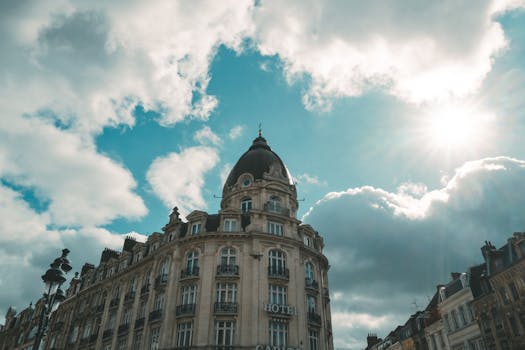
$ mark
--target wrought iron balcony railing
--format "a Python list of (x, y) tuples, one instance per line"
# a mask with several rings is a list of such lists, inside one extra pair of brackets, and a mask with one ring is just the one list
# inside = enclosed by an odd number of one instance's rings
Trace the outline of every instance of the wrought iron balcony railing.
[(176, 308), (176, 315), (179, 316), (188, 315), (192, 315), (195, 313), (195, 309), (196, 305), (195, 303), (191, 304), (186, 304), (178, 305)]
[(199, 267), (193, 267), (191, 268), (187, 268), (182, 270), (181, 273), (181, 278), (199, 277)]
[(234, 302), (216, 302), (214, 305), (214, 311), (215, 313), (228, 314), (236, 314), (238, 311), (238, 303)]
[(217, 275), (220, 276), (238, 276), (239, 274), (239, 267), (238, 265), (230, 264), (222, 264), (217, 266)]
[(268, 269), (268, 276), (271, 277), (284, 279), (288, 280), (289, 278), (289, 270), (288, 268), (272, 266), (269, 266)]

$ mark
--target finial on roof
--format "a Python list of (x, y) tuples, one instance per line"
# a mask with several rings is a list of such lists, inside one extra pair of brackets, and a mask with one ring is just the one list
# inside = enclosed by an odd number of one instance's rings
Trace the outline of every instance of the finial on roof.
[(261, 123), (259, 123), (258, 136), (261, 137), (262, 137), (262, 132)]

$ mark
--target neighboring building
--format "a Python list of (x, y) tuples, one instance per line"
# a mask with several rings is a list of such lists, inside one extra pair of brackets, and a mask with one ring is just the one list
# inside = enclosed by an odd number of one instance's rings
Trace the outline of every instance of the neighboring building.
[(453, 273), (451, 282), (445, 286), (440, 287), (439, 292), (439, 299), (438, 306), (439, 312), (444, 320), (444, 323), (451, 350), (481, 350), (485, 349), (480, 330), (472, 312), (471, 303), (473, 299), (473, 295), (470, 288), (471, 281), (480, 277), (464, 273)]
[(438, 286), (438, 292), (435, 293), (431, 301), (426, 309), (427, 314), (426, 325), (424, 330), (426, 341), (428, 345), (429, 350), (450, 350), (450, 347), (448, 343), (448, 339), (445, 333), (443, 322), (438, 308), (439, 288), (443, 286)]
[(476, 290), (475, 310), (480, 328), (487, 344), (487, 348), (491, 350), (525, 349), (525, 233), (516, 233), (508, 239), (507, 244), (498, 249), (487, 241), (481, 250), (486, 263), (482, 265), (484, 274), (479, 286)]
[(311, 226), (302, 224), (296, 217), (298, 208), (296, 188), (283, 162), (270, 148), (260, 133), (231, 171), (224, 185), (220, 211), (217, 215), (195, 210), (182, 221), (176, 207), (161, 232), (154, 232), (144, 244), (127, 237), (122, 252), (105, 249), (98, 265), (85, 264), (80, 275), (73, 279), (65, 300), (53, 315), (49, 326), (46, 349), (255, 349), (259, 350), (278, 349), (331, 350), (333, 346), (327, 272), (329, 267), (327, 258), (323, 254), (323, 240)]

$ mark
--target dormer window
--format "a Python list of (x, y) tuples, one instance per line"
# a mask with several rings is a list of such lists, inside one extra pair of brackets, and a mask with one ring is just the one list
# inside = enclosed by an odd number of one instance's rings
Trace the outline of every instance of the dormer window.
[(241, 202), (241, 209), (242, 213), (244, 213), (249, 212), (252, 208), (252, 199), (250, 198), (244, 198)]
[(312, 247), (312, 238), (310, 236), (306, 235), (303, 236), (303, 241), (306, 246), (311, 247)]
[(237, 220), (235, 219), (225, 219), (224, 222), (224, 232), (236, 232), (237, 230)]
[(199, 222), (195, 223), (193, 223), (191, 227), (191, 234), (194, 235), (195, 235), (201, 232), (201, 230), (202, 224)]

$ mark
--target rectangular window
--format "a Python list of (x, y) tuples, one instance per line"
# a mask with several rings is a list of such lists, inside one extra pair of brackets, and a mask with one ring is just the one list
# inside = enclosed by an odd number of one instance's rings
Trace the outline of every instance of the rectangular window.
[(518, 299), (519, 301), (519, 294), (516, 286), (514, 282), (512, 282), (508, 284), (513, 300), (517, 301)]
[(286, 295), (286, 288), (285, 286), (277, 285), (271, 285), (273, 284), (269, 285), (269, 300), (270, 304), (286, 305), (287, 300)]
[(459, 313), (461, 318), (462, 324), (462, 325), (466, 325), (468, 323), (467, 320), (465, 312), (463, 305), (462, 305), (460, 306), (459, 307)]
[(132, 314), (132, 309), (131, 307), (127, 307), (124, 311), (122, 318), (122, 323), (124, 324), (128, 324), (131, 322)]
[(451, 315), (452, 320), (454, 325), (454, 328), (455, 330), (459, 328), (458, 318), (456, 310), (452, 310)]
[(155, 297), (154, 304), (154, 310), (162, 310), (164, 305), (164, 295), (162, 292), (161, 294), (157, 294)]
[(193, 223), (191, 227), (191, 234), (193, 235), (197, 234), (201, 232), (201, 223)]
[(283, 322), (275, 321), (271, 320), (269, 325), (270, 345), (272, 346), (285, 347), (287, 346), (288, 324)]
[(192, 341), (193, 323), (191, 322), (186, 322), (184, 323), (179, 323), (177, 326), (177, 346), (180, 347), (185, 347), (190, 346), (192, 345)]
[(236, 302), (237, 288), (237, 287), (236, 283), (218, 283), (217, 286), (217, 290), (216, 301), (219, 302)]
[(309, 338), (310, 350), (319, 350), (319, 335), (318, 331), (314, 330), (309, 330)]
[(281, 223), (277, 223), (275, 222), (269, 221), (267, 225), (267, 230), (270, 234), (278, 236), (283, 236), (284, 233), (283, 226)]
[(196, 298), (196, 293), (197, 289), (196, 285), (189, 285), (191, 286), (186, 286), (182, 287), (182, 300), (181, 300), (183, 305), (190, 304), (195, 304)]
[(227, 232), (236, 232), (237, 230), (237, 220), (233, 219), (225, 219), (224, 222), (224, 231)]
[(121, 338), (123, 339), (119, 339), (118, 344), (118, 350), (126, 350), (127, 348), (127, 339), (125, 338)]
[(503, 285), (499, 290), (500, 295), (504, 304), (508, 304), (510, 301), (507, 294), (506, 288)]
[(316, 313), (316, 301), (315, 297), (311, 295), (307, 295), (307, 308), (309, 313)]
[(140, 306), (139, 311), (138, 318), (141, 319), (139, 318), (144, 318), (146, 314), (146, 304), (147, 306), (146, 302), (142, 302)]
[(447, 314), (444, 315), (445, 325), (448, 333), (449, 332), (452, 330), (452, 329), (449, 317), (449, 315)]
[(155, 350), (159, 349), (160, 331), (160, 327), (156, 327), (158, 328), (153, 328), (151, 329), (150, 340), (150, 350)]
[(112, 312), (110, 316), (108, 325), (107, 329), (110, 330), (115, 328), (116, 318), (116, 312)]
[(509, 322), (511, 326), (511, 328), (513, 332), (514, 336), (519, 336), (519, 332), (520, 334), (516, 320), (514, 316), (512, 316), (508, 318)]
[(233, 321), (216, 321), (216, 335), (215, 344), (223, 346), (230, 346), (234, 344), (235, 322)]
[(133, 346), (133, 350), (140, 350), (141, 348), (142, 337), (142, 333), (137, 333), (134, 338)]

